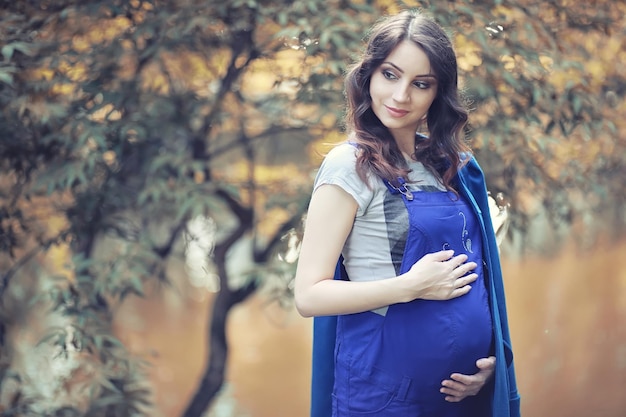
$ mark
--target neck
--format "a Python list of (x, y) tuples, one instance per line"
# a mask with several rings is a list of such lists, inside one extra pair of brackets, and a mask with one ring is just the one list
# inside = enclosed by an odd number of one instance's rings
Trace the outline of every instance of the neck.
[(401, 138), (395, 136), (395, 141), (399, 149), (406, 159), (410, 159), (415, 152), (415, 135), (410, 136), (406, 135)]

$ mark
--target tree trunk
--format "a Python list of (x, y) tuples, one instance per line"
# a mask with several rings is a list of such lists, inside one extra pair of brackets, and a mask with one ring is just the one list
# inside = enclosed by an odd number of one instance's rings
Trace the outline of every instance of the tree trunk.
[(228, 343), (226, 335), (226, 321), (230, 310), (237, 304), (245, 300), (256, 291), (257, 285), (253, 282), (245, 287), (235, 291), (222, 287), (219, 292), (214, 302), (211, 314), (208, 336), (208, 346), (209, 354), (208, 363), (200, 384), (195, 394), (183, 415), (185, 417), (201, 417), (213, 400), (221, 388), (224, 382), (228, 355)]

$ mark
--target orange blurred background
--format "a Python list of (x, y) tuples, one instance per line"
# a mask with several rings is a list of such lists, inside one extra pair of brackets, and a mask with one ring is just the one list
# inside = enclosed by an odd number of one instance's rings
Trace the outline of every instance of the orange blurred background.
[[(522, 414), (527, 417), (622, 417), (626, 415), (626, 284), (626, 240), (616, 243), (599, 245), (583, 252), (570, 246), (553, 258), (532, 257), (519, 260), (503, 259), (507, 298), (519, 386), (522, 397)], [(225, 392), (211, 415), (218, 417), (306, 417), (308, 413), (312, 320), (299, 317), (294, 310), (286, 311), (273, 304), (267, 304), (262, 296), (257, 296), (233, 310), (228, 323), (230, 355)], [(212, 294), (205, 290), (191, 288), (188, 284), (179, 283), (172, 289), (157, 291), (146, 299), (130, 299), (116, 315), (116, 332), (132, 350), (152, 363), (149, 369), (155, 392), (156, 417), (173, 417), (181, 415), (195, 388), (205, 363), (206, 333)]]

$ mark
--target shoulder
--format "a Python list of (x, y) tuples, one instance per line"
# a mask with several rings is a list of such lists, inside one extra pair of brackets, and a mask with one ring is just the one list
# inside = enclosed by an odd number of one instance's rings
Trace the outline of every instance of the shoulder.
[(348, 142), (344, 142), (337, 145), (330, 150), (324, 159), (324, 163), (331, 163), (335, 164), (340, 163), (348, 163), (353, 165), (356, 163), (358, 148), (355, 143)]
[(347, 141), (336, 146), (330, 150), (323, 160), (318, 172), (318, 177), (323, 176), (352, 176), (352, 173), (356, 174), (356, 167), (357, 153), (358, 149)]
[[(357, 214), (360, 215), (364, 212), (372, 198), (375, 187), (363, 181), (357, 171), (356, 164), (358, 148), (352, 144), (346, 142), (336, 146), (326, 155), (317, 173), (314, 184), (313, 190), (314, 192), (323, 185), (334, 185), (340, 187), (349, 194), (357, 201), (359, 208)], [(368, 181), (372, 182), (369, 176)]]

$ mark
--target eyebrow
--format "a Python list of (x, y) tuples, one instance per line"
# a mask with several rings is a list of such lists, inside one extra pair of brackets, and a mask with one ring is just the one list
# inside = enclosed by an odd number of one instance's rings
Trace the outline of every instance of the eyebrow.
[[(433, 74), (429, 74), (431, 73), (427, 74), (416, 75), (415, 78), (432, 78), (436, 80), (438, 78)], [(385, 64), (386, 64), (391, 66), (401, 73), (404, 73), (404, 71), (396, 65), (393, 63), (389, 61), (386, 61), (382, 63)]]

